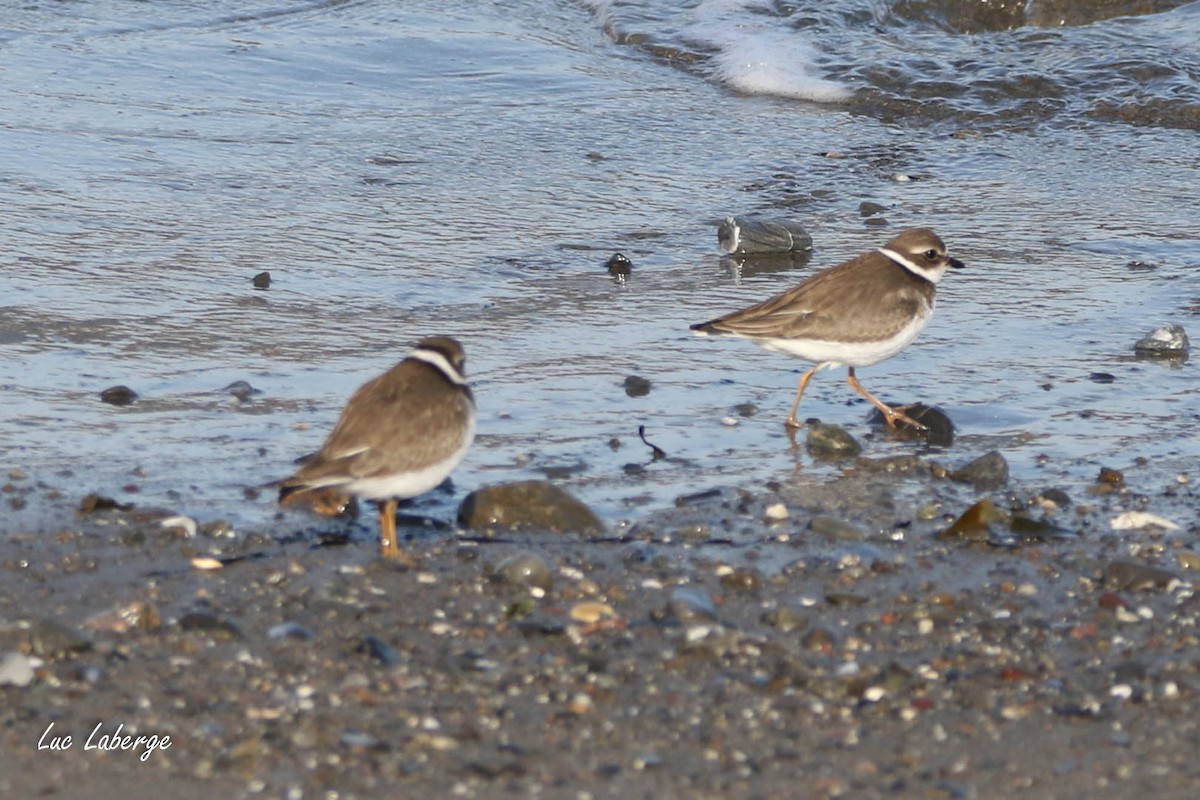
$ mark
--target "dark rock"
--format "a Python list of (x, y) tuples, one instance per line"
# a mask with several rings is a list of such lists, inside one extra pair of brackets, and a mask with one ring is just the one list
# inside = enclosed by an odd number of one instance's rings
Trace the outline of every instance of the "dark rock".
[(810, 454), (816, 458), (831, 459), (851, 458), (861, 453), (862, 447), (845, 429), (839, 426), (826, 424), (816, 421), (810, 421), (807, 425), (806, 448)]
[(716, 618), (716, 607), (710, 595), (702, 589), (690, 586), (679, 586), (672, 590), (670, 598), (661, 616), (661, 621), (669, 624), (690, 625), (713, 622)]
[(1010, 515), (1000, 509), (989, 499), (983, 499), (970, 507), (948, 527), (939, 533), (938, 539), (963, 538), (975, 541), (989, 540), (993, 535), (993, 526), (1008, 527)]
[(621, 253), (615, 253), (606, 261), (605, 266), (609, 275), (617, 278), (622, 279), (630, 275), (633, 267), (632, 263), (626, 256)]
[(987, 491), (1001, 488), (1007, 485), (1009, 474), (1007, 462), (999, 451), (991, 451), (959, 468), (951, 472), (949, 476), (954, 481), (972, 484), (978, 490)]
[(244, 638), (239, 628), (230, 621), (211, 613), (199, 611), (197, 612), (190, 612), (181, 617), (178, 623), (181, 630), (188, 631), (201, 632), (210, 634), (217, 638), (226, 639), (240, 639)]
[(372, 634), (363, 638), (357, 649), (359, 653), (365, 654), (387, 667), (397, 666), (403, 659), (395, 648)]
[(625, 378), (623, 385), (624, 390), (627, 395), (632, 398), (645, 396), (649, 394), (652, 386), (651, 381), (643, 377), (635, 375), (630, 375)]
[(603, 532), (604, 526), (591, 510), (565, 490), (544, 481), (530, 480), (483, 487), (469, 494), (463, 501), (458, 510), (458, 521), (467, 528), (479, 530), (493, 527), (510, 529), (519, 527), (591, 533)]
[(129, 405), (138, 399), (138, 394), (128, 387), (123, 385), (116, 385), (103, 390), (100, 394), (101, 401), (108, 404), (118, 406), (124, 406)]
[(1104, 583), (1107, 588), (1123, 591), (1139, 591), (1164, 588), (1179, 579), (1173, 572), (1127, 560), (1115, 560), (1106, 565), (1104, 571)]
[(102, 511), (114, 510), (127, 511), (134, 509), (134, 504), (123, 504), (109, 497), (92, 493), (83, 498), (78, 509), (80, 514), (89, 514)]
[(1152, 330), (1134, 344), (1134, 349), (1137, 354), (1142, 356), (1176, 358), (1186, 353), (1190, 347), (1190, 343), (1186, 333), (1181, 325), (1172, 323)]
[(861, 217), (870, 217), (883, 212), (886, 211), (886, 206), (873, 202), (865, 201), (859, 204), (859, 212)]
[[(949, 447), (953, 443), (956, 430), (954, 425), (947, 415), (938, 407), (925, 405), (919, 402), (896, 407), (915, 421), (924, 426), (924, 430), (914, 428), (900, 421), (892, 430), (897, 436), (908, 439), (923, 439), (928, 444), (935, 447)], [(868, 416), (868, 424), (877, 427), (887, 425), (884, 416), (878, 409), (873, 409)]]
[(1095, 383), (1102, 384), (1110, 384), (1116, 381), (1115, 376), (1110, 373), (1104, 372), (1094, 372), (1089, 375), (1089, 380)]
[(231, 395), (238, 400), (245, 403), (251, 397), (262, 394), (262, 391), (254, 387), (246, 381), (242, 380), (238, 380), (228, 385), (222, 389), (223, 393)]
[(271, 284), (271, 276), (269, 271), (263, 271), (253, 276), (252, 281), (253, 287), (257, 289), (267, 289)]
[(90, 641), (68, 626), (53, 620), (41, 620), (33, 624), (29, 630), (30, 647), (34, 655), (49, 660), (88, 650), (91, 646)]

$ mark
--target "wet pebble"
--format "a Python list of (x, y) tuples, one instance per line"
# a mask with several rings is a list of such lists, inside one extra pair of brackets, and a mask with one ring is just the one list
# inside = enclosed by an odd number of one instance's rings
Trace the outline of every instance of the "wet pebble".
[(809, 527), (813, 533), (833, 539), (848, 541), (861, 541), (866, 538), (866, 534), (863, 530), (852, 524), (836, 517), (828, 515), (816, 515), (810, 520)]
[(1008, 464), (1002, 454), (993, 450), (955, 470), (950, 473), (949, 477), (956, 482), (969, 483), (977, 490), (986, 491), (1002, 488), (1008, 483), (1009, 475)]
[[(895, 428), (890, 429), (895, 436), (906, 439), (921, 439), (931, 446), (938, 447), (948, 447), (953, 444), (956, 430), (954, 424), (940, 408), (919, 403), (912, 403), (901, 407), (904, 413), (912, 419), (924, 426), (924, 430), (915, 428), (903, 423), (897, 423)], [(878, 409), (873, 409), (868, 416), (868, 423), (877, 427), (887, 425), (884, 416)]]
[(786, 606), (765, 612), (762, 617), (764, 622), (782, 633), (789, 633), (802, 630), (808, 627), (808, 619), (806, 615), (795, 609)]
[(596, 601), (583, 601), (572, 606), (569, 613), (570, 618), (575, 621), (587, 624), (593, 624), (606, 619), (611, 619), (617, 616), (616, 612), (609, 604)]
[(756, 570), (744, 567), (722, 569), (719, 574), (719, 582), (723, 588), (734, 592), (757, 593), (762, 587), (762, 578)]
[(821, 459), (837, 459), (854, 457), (861, 453), (862, 448), (858, 441), (840, 426), (827, 424), (816, 421), (810, 421), (807, 425), (806, 448), (813, 457)]
[(41, 620), (34, 623), (29, 630), (30, 647), (34, 654), (47, 660), (59, 658), (90, 649), (91, 645), (90, 641), (71, 628), (54, 620)]
[(131, 404), (138, 399), (138, 394), (128, 387), (124, 385), (116, 385), (103, 390), (99, 395), (102, 402), (116, 406), (126, 406)]
[(271, 283), (271, 275), (269, 271), (263, 271), (253, 276), (252, 281), (253, 287), (257, 289), (266, 289), (270, 287)]
[(1104, 585), (1109, 588), (1124, 591), (1139, 591), (1166, 588), (1179, 578), (1171, 571), (1127, 560), (1113, 560), (1106, 565), (1104, 571)]
[(244, 380), (238, 380), (226, 386), (222, 389), (222, 393), (230, 395), (240, 402), (247, 402), (251, 397), (263, 394), (262, 390), (255, 388), (248, 382)]
[(1143, 356), (1171, 358), (1185, 354), (1190, 349), (1190, 343), (1184, 328), (1180, 325), (1172, 323), (1154, 329), (1136, 342), (1133, 347), (1136, 353)]
[(199, 611), (186, 613), (178, 621), (179, 628), (185, 631), (206, 633), (222, 639), (239, 639), (244, 638), (239, 628), (230, 621), (209, 612)]
[(395, 666), (401, 662), (401, 656), (396, 649), (376, 636), (365, 636), (357, 648), (358, 652), (364, 654), (388, 667)]
[(758, 218), (753, 216), (729, 216), (718, 227), (718, 243), (721, 251), (727, 254), (768, 254), (810, 250), (812, 246), (812, 237), (799, 223), (789, 220), (775, 220)]
[(635, 375), (630, 375), (625, 378), (623, 385), (624, 390), (627, 396), (633, 398), (646, 396), (650, 393), (652, 386), (651, 381), (641, 376)]
[(993, 526), (1007, 525), (1011, 516), (998, 508), (992, 500), (986, 498), (971, 506), (948, 527), (939, 534), (940, 539), (961, 538), (977, 541), (982, 541), (992, 537)]
[(529, 552), (516, 552), (508, 555), (501, 559), (491, 571), (490, 577), (498, 583), (535, 588), (548, 592), (553, 587), (553, 575), (549, 564), (539, 555)]
[(679, 586), (672, 590), (670, 597), (662, 615), (663, 621), (686, 626), (713, 622), (716, 618), (716, 607), (710, 595), (702, 589), (689, 586)]
[(462, 502), (458, 511), (458, 521), (467, 528), (477, 530), (492, 528), (530, 528), (557, 531), (572, 531), (588, 533), (601, 533), (605, 528), (594, 512), (564, 489), (544, 481), (529, 480), (482, 487), (470, 493)]
[(20, 687), (28, 686), (33, 680), (35, 676), (35, 666), (34, 661), (24, 654), (16, 652), (7, 652), (0, 659), (0, 686), (8, 685)]
[(615, 252), (605, 263), (605, 268), (609, 275), (622, 280), (631, 274), (633, 265), (630, 259), (620, 252)]
[(294, 639), (304, 641), (312, 640), (315, 636), (313, 632), (307, 628), (293, 621), (287, 621), (272, 627), (266, 632), (269, 639)]

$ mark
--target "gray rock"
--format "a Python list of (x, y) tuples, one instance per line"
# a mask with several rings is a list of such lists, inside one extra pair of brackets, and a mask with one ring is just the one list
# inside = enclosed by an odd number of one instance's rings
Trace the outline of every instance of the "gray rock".
[(29, 630), (30, 646), (35, 655), (48, 660), (57, 658), (84, 651), (91, 647), (91, 643), (76, 631), (58, 622), (51, 620), (42, 620), (34, 623)]
[(807, 426), (806, 448), (810, 454), (817, 458), (837, 459), (854, 457), (861, 453), (862, 449), (861, 445), (842, 427), (818, 422), (810, 422)]
[(1007, 462), (999, 451), (991, 451), (950, 473), (950, 478), (955, 481), (972, 484), (978, 490), (992, 490), (1001, 488), (1008, 484), (1009, 474)]
[(1148, 356), (1177, 357), (1186, 353), (1190, 347), (1190, 343), (1183, 326), (1172, 323), (1154, 329), (1134, 344), (1134, 351), (1140, 355)]
[(604, 526), (599, 519), (588, 507), (565, 490), (544, 481), (530, 480), (483, 487), (469, 494), (459, 506), (458, 521), (467, 528), (478, 530), (490, 528), (529, 528), (592, 533), (604, 532)]
[(491, 571), (490, 576), (495, 582), (513, 585), (539, 588), (548, 592), (553, 586), (553, 575), (550, 567), (542, 557), (534, 553), (518, 552), (508, 555), (499, 561)]
[(811, 250), (812, 238), (799, 224), (791, 221), (766, 220), (751, 216), (731, 217), (722, 222), (718, 230), (718, 240), (721, 251), (728, 254), (767, 254)]

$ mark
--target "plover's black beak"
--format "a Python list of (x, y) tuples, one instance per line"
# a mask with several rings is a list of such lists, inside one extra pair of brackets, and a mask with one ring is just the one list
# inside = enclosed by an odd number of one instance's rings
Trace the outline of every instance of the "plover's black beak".
[(957, 259), (952, 257), (948, 257), (948, 262), (950, 267), (957, 269), (961, 269), (965, 267), (965, 264), (961, 261)]

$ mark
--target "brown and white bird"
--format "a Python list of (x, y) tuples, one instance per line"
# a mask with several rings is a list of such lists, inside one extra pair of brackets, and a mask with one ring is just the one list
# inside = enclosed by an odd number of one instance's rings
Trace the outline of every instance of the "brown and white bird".
[(404, 558), (396, 537), (396, 512), (399, 500), (412, 498), (436, 488), (459, 464), (473, 441), (475, 430), (475, 404), (464, 374), (465, 355), (459, 342), (451, 337), (437, 336), (422, 339), (408, 357), (382, 375), (366, 383), (353, 394), (325, 443), (294, 475), (279, 483), (281, 501), (293, 494), (331, 488), (377, 503), (380, 514), (380, 547), (382, 556), (394, 559)]
[(797, 286), (757, 304), (690, 328), (702, 334), (724, 334), (753, 339), (765, 348), (798, 356), (815, 364), (800, 377), (794, 404), (785, 423), (791, 427), (802, 427), (796, 416), (803, 393), (815, 372), (826, 367), (849, 366), (848, 384), (879, 409), (890, 428), (900, 421), (922, 430), (924, 426), (870, 394), (858, 381), (854, 369), (874, 364), (894, 356), (910, 344), (927, 324), (934, 310), (936, 286), (948, 268), (963, 268), (963, 262), (949, 256), (942, 240), (929, 228), (906, 229), (882, 247), (818, 273)]

